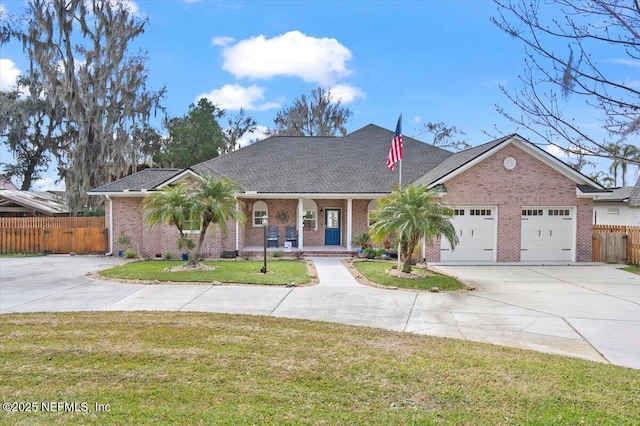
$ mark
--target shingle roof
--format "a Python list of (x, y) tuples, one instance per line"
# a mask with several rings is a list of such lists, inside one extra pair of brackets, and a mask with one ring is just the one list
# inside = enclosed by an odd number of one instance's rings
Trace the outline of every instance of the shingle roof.
[(103, 192), (107, 193), (111, 192), (134, 191), (147, 190), (152, 189), (175, 176), (183, 170), (181, 169), (157, 169), (149, 168), (97, 188), (94, 189), (90, 192)]
[(629, 197), (629, 206), (634, 207), (640, 207), (640, 178), (639, 178), (634, 187)]
[(435, 167), (428, 171), (415, 182), (415, 184), (422, 185), (429, 185), (483, 154), (498, 145), (513, 137), (515, 135), (510, 135), (484, 144), (461, 151), (450, 156)]
[[(257, 191), (263, 193), (386, 193), (398, 180), (398, 169), (392, 174), (386, 166), (386, 160), (394, 133), (381, 127), (370, 124), (359, 130), (343, 137), (272, 137), (223, 156), (199, 164), (191, 168), (199, 172), (213, 172), (224, 175), (239, 182), (245, 191)], [(453, 154), (447, 151), (408, 137), (403, 137), (404, 149), (402, 172), (402, 182), (414, 182), (426, 171), (431, 169)]]
[(48, 215), (65, 214), (70, 213), (64, 197), (55, 194), (51, 192), (23, 191), (18, 190), (0, 190), (0, 209), (4, 206), (17, 205)]
[(630, 195), (635, 187), (631, 186), (625, 186), (627, 187), (613, 188), (607, 189), (603, 191), (601, 190), (595, 190), (591, 192), (601, 192), (593, 201), (623, 201), (628, 200)]

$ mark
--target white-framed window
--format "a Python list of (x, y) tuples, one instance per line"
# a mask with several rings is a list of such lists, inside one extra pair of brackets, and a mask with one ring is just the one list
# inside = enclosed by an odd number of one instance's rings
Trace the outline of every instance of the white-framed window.
[(367, 225), (368, 227), (372, 226), (375, 222), (374, 213), (377, 208), (378, 200), (373, 200), (368, 204), (367, 213)]
[(253, 227), (262, 227), (263, 225), (264, 218), (268, 216), (268, 208), (267, 204), (263, 201), (257, 201), (253, 206), (252, 219), (253, 217), (252, 223), (253, 221)]
[(314, 200), (306, 199), (303, 202), (303, 225), (305, 229), (317, 230), (318, 222), (317, 206)]
[(185, 225), (182, 231), (186, 234), (199, 234), (201, 231), (201, 223), (199, 219), (195, 220), (189, 220), (185, 221)]

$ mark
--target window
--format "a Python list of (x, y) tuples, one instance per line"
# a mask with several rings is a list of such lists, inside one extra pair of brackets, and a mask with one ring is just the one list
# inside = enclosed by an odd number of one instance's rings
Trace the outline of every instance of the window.
[(492, 214), (492, 210), (490, 209), (470, 209), (470, 215), (473, 216), (491, 216)]
[(200, 233), (201, 231), (201, 223), (199, 219), (197, 220), (189, 220), (185, 221), (185, 225), (183, 231), (185, 234), (196, 233)]
[(523, 209), (522, 212), (522, 216), (543, 216), (543, 210), (541, 209)]
[(306, 229), (310, 229), (317, 230), (317, 222), (318, 224), (317, 215), (317, 207), (316, 203), (312, 200), (306, 200), (306, 198), (303, 202), (303, 227)]
[(548, 214), (550, 216), (569, 216), (570, 214), (569, 210), (567, 209), (549, 209)]
[(615, 215), (619, 214), (619, 208), (617, 207), (611, 207), (607, 208), (607, 214), (615, 214)]
[(368, 227), (372, 226), (375, 222), (375, 212), (377, 208), (378, 200), (372, 200), (368, 205), (367, 213), (368, 221)]
[(253, 227), (262, 227), (263, 225), (264, 218), (268, 216), (268, 209), (267, 204), (263, 201), (259, 201), (254, 204), (253, 209)]
[(463, 209), (454, 209), (454, 216), (461, 216), (465, 215), (465, 210)]

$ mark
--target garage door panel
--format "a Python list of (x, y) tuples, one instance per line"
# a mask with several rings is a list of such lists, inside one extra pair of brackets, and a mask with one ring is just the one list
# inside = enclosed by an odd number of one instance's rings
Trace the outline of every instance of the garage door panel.
[(442, 237), (441, 242), (441, 261), (445, 262), (450, 261), (467, 261), (471, 262), (482, 261), (495, 261), (496, 207), (490, 207), (470, 208), (455, 208), (455, 214), (452, 220), (459, 241), (454, 250), (452, 250), (447, 238)]
[(521, 223), (521, 261), (572, 261), (574, 257), (574, 230), (575, 226), (574, 209), (570, 207), (553, 207), (549, 208), (533, 207), (522, 208)]

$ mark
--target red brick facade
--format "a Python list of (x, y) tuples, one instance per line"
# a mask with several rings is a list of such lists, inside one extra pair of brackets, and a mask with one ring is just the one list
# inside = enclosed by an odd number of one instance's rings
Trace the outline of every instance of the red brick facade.
[[(483, 160), (444, 183), (447, 191), (444, 200), (453, 206), (496, 206), (498, 215), (497, 228), (497, 262), (520, 262), (521, 212), (522, 206), (569, 206), (575, 208), (577, 221), (576, 240), (576, 260), (582, 262), (590, 261), (592, 236), (591, 225), (593, 205), (592, 200), (577, 198), (575, 182), (514, 144), (509, 144), (495, 154)], [(178, 232), (175, 228), (167, 225), (158, 225), (150, 230), (144, 221), (144, 213), (141, 206), (142, 197), (117, 197), (112, 197), (114, 251), (130, 249), (146, 257), (153, 257), (170, 252), (175, 257), (180, 254), (176, 244)], [(246, 224), (239, 226), (238, 247), (241, 252), (245, 246), (263, 246), (263, 227), (253, 225), (252, 208), (258, 200), (265, 202), (268, 208), (269, 224), (280, 226), (280, 247), (284, 244), (285, 226), (295, 226), (299, 199), (243, 199)], [(324, 212), (328, 207), (341, 209), (341, 247), (347, 247), (347, 199), (313, 199), (317, 206), (317, 229), (304, 229), (304, 246), (323, 246), (325, 233)], [(236, 250), (236, 223), (230, 222), (226, 237), (217, 228), (215, 233), (208, 231), (203, 248), (203, 256), (219, 258), (224, 250)], [(368, 208), (371, 199), (352, 199), (352, 237), (367, 232)], [(435, 241), (435, 246), (426, 248), (426, 259), (434, 263), (440, 260), (439, 241)], [(132, 241), (128, 247), (119, 246), (115, 241), (123, 228)], [(511, 171), (504, 167), (503, 162), (506, 157), (515, 157), (517, 164)], [(109, 202), (106, 204), (106, 222), (109, 227)], [(195, 240), (199, 234), (193, 234)]]
[[(580, 199), (576, 197), (576, 183), (521, 149), (511, 144), (484, 160), (449, 180), (445, 184), (447, 193), (443, 200), (454, 206), (497, 206), (498, 215), (497, 228), (497, 262), (520, 262), (521, 212), (523, 206), (575, 206), (577, 210), (576, 260), (580, 262), (590, 261), (592, 254), (592, 230), (591, 221), (593, 204), (591, 199)], [(427, 261), (435, 262), (440, 261), (439, 240), (434, 248), (428, 251)], [(516, 158), (517, 166), (512, 170), (506, 169), (503, 164), (506, 157)]]

